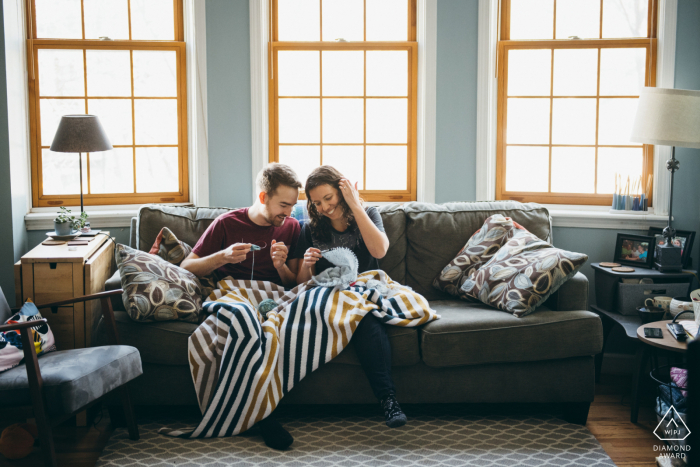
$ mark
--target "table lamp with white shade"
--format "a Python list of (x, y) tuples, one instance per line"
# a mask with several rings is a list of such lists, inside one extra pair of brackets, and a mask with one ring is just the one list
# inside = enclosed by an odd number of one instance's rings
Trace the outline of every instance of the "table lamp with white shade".
[(668, 226), (664, 229), (663, 234), (666, 239), (665, 245), (658, 248), (656, 266), (661, 271), (678, 271), (682, 269), (681, 256), (681, 249), (673, 246), (672, 240), (676, 233), (672, 226), (672, 211), (674, 180), (674, 173), (679, 170), (680, 164), (675, 157), (675, 147), (700, 148), (700, 91), (676, 89), (645, 87), (641, 93), (630, 141), (639, 143), (672, 146), (672, 156), (666, 164), (671, 176), (670, 189)]
[(64, 115), (62, 117), (50, 148), (52, 152), (75, 153), (79, 153), (80, 189), (81, 215), (83, 212), (82, 152), (96, 152), (105, 151), (113, 149), (112, 145), (103, 128), (97, 116), (81, 114), (83, 115)]

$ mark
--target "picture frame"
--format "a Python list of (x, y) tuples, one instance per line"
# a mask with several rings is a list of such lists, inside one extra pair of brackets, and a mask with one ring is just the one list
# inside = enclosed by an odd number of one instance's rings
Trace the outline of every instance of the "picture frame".
[(629, 266), (649, 269), (653, 268), (654, 261), (655, 241), (655, 237), (651, 236), (635, 235), (619, 233), (618, 232), (614, 255), (614, 262)]
[[(676, 230), (676, 238), (678, 238), (682, 249), (682, 256), (681, 260), (683, 268), (690, 268), (692, 265), (692, 249), (696, 232), (692, 231)], [(662, 236), (663, 228), (654, 227), (650, 227), (647, 234), (655, 237)], [(654, 258), (656, 255), (656, 246), (654, 249)], [(657, 246), (659, 241), (654, 241)]]

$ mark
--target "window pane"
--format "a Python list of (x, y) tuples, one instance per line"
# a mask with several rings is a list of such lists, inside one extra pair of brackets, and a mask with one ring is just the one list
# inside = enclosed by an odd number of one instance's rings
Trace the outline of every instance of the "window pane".
[[(44, 195), (55, 195), (76, 194), (80, 194), (80, 187), (79, 180), (80, 176), (79, 163), (79, 154), (75, 153), (64, 153), (52, 152), (47, 147), (42, 150), (42, 187)], [(87, 158), (84, 154), (82, 158), (83, 172), (83, 193), (88, 193), (87, 184)]]
[(90, 194), (115, 193), (134, 193), (133, 154), (133, 148), (116, 148), (109, 151), (90, 153), (89, 157), (90, 167)]
[(319, 62), (320, 58), (319, 51), (278, 51), (278, 95), (283, 96), (320, 96), (320, 79)]
[(350, 41), (364, 41), (364, 13), (363, 0), (322, 0), (322, 27), (323, 41), (334, 41), (340, 38)]
[(407, 165), (407, 146), (366, 146), (366, 160), (367, 164), (366, 173), (367, 190), (406, 190), (408, 170)]
[(171, 0), (130, 0), (132, 40), (174, 40), (174, 2)]
[(609, 145), (630, 145), (636, 143), (631, 143), (630, 139), (632, 132), (632, 128), (636, 113), (638, 102), (638, 98), (629, 99), (620, 98), (616, 99), (600, 99), (599, 106), (599, 123), (598, 144)]
[(81, 99), (40, 99), (41, 129), (41, 146), (49, 146), (51, 145), (62, 116), (66, 115), (85, 114), (85, 101)]
[(40, 95), (45, 96), (85, 96), (85, 90), (83, 60), (83, 51), (73, 49), (69, 50), (53, 49), (38, 49), (39, 85)]
[(320, 4), (318, 0), (278, 0), (278, 37), (279, 41), (320, 41)]
[(323, 165), (329, 165), (334, 167), (353, 183), (358, 182), (358, 189), (364, 189), (363, 179), (364, 169), (364, 146), (335, 146), (323, 145)]
[(175, 192), (179, 191), (178, 148), (172, 147), (158, 148), (160, 147), (151, 147), (147, 148), (136, 148), (136, 188), (138, 193)]
[(520, 98), (509, 98), (507, 106), (507, 133), (506, 140), (508, 144), (549, 144), (550, 109), (550, 99)]
[(561, 193), (595, 193), (595, 148), (591, 147), (552, 147), (552, 166), (551, 191)]
[(646, 61), (646, 49), (640, 48), (628, 48), (624, 49), (601, 49), (600, 91), (600, 95), (621, 95), (638, 96), (644, 84)]
[(37, 38), (51, 38), (82, 39), (81, 4), (81, 0), (36, 0), (35, 5), (35, 9), (37, 33)]
[(303, 186), (311, 171), (320, 166), (320, 146), (279, 146), (279, 162), (291, 166), (296, 173)]
[(323, 143), (363, 143), (364, 139), (363, 99), (323, 99)]
[(544, 50), (510, 50), (508, 56), (508, 95), (515, 96), (550, 96), (551, 68), (551, 50)]
[(648, 15), (648, 0), (603, 0), (603, 38), (640, 37), (647, 37)]
[(177, 101), (168, 99), (150, 100), (140, 99), (135, 101), (135, 128), (136, 144), (178, 144), (178, 124)]
[(92, 115), (98, 116), (103, 127), (112, 144), (115, 145), (129, 145), (133, 144), (132, 114), (132, 99), (88, 99), (88, 112)]
[(134, 50), (133, 55), (134, 95), (142, 97), (177, 97), (177, 72), (176, 61), (177, 59), (175, 51), (144, 51)]
[(130, 52), (125, 50), (86, 50), (87, 68), (87, 74), (88, 96), (131, 96), (131, 75)]
[(278, 111), (279, 143), (320, 143), (320, 99), (278, 99)]
[(569, 96), (583, 96), (590, 95), (595, 96), (597, 93), (597, 83), (598, 49), (559, 49), (554, 51), (554, 75), (553, 79), (554, 95)]
[(408, 53), (405, 51), (367, 51), (367, 80), (367, 96), (407, 96), (408, 88)]
[(642, 174), (643, 164), (643, 148), (612, 148), (602, 147), (598, 149), (598, 170), (597, 193), (602, 194), (613, 194), (615, 185), (615, 174), (620, 174), (624, 185), (629, 177), (631, 181), (638, 180)]
[(364, 51), (322, 51), (322, 66), (323, 96), (362, 96), (364, 93)]
[(554, 98), (553, 105), (552, 140), (552, 144), (595, 144), (596, 116), (596, 99), (558, 99)]
[(407, 130), (408, 122), (408, 103), (407, 99), (366, 99), (366, 116), (367, 120), (366, 137), (368, 143), (395, 143), (404, 144), (408, 142)]
[(571, 36), (577, 36), (581, 38), (600, 38), (600, 0), (558, 0), (556, 12), (556, 39), (565, 39)]
[(554, 11), (554, 0), (511, 0), (510, 36), (511, 40), (527, 39), (553, 39)]
[(366, 0), (366, 41), (408, 41), (408, 5), (407, 0)]
[(85, 33), (86, 39), (98, 39), (104, 35), (112, 39), (116, 39), (129, 40), (128, 12), (128, 5), (127, 0), (84, 0)]
[(536, 146), (508, 146), (506, 150), (506, 191), (523, 192), (548, 192), (549, 165), (549, 148)]

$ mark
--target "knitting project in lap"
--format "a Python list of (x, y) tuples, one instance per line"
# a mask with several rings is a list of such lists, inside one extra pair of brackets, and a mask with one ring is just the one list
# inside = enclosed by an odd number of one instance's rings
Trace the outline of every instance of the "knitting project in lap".
[[(337, 287), (318, 287), (311, 281), (299, 285), (289, 292), (271, 282), (223, 279), (213, 293), (215, 300), (204, 303), (204, 310), (210, 315), (195, 331), (189, 339), (189, 362), (203, 419), (193, 430), (174, 430), (162, 428), (160, 433), (185, 438), (200, 438), (230, 436), (243, 432), (270, 414), (282, 398), (303, 378), (337, 356), (347, 345), (360, 320), (369, 312), (386, 324), (407, 327), (418, 326), (439, 318), (424, 297), (393, 281), (383, 271), (375, 270), (360, 274), (354, 284), (344, 289)], [(274, 299), (279, 305), (263, 318), (257, 310), (258, 304), (266, 299)], [(367, 287), (368, 281), (376, 287)]]

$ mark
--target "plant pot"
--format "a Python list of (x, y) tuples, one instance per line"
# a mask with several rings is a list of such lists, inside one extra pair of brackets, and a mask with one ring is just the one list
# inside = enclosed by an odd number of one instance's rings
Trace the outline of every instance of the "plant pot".
[(60, 223), (54, 221), (54, 225), (56, 234), (60, 236), (69, 235), (71, 234), (72, 230), (72, 226), (70, 222), (66, 222)]

